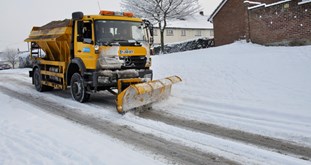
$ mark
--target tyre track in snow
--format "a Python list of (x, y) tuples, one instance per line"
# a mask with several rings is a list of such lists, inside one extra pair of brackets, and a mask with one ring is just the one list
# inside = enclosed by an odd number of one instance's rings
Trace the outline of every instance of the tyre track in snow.
[[(165, 139), (160, 137), (155, 136), (151, 134), (139, 132), (125, 125), (118, 125), (106, 120), (98, 118), (88, 115), (80, 113), (77, 109), (68, 107), (65, 105), (46, 100), (44, 98), (31, 95), (27, 93), (20, 93), (5, 87), (0, 86), (0, 92), (29, 104), (33, 105), (44, 111), (64, 118), (87, 127), (91, 128), (100, 132), (118, 139), (124, 142), (147, 151), (150, 151), (156, 155), (161, 155), (171, 163), (175, 164), (176, 163), (193, 165), (202, 164), (214, 164), (218, 165), (231, 164), (239, 164), (235, 162), (222, 157), (218, 156), (208, 153), (203, 152), (194, 148), (185, 146)], [(24, 83), (19, 81), (18, 84)], [(119, 157), (122, 158), (123, 154)]]
[[(213, 124), (201, 122), (195, 120), (191, 120), (173, 115), (160, 110), (153, 109), (155, 110), (145, 111), (137, 116), (155, 121), (166, 123), (166, 124), (193, 131), (220, 137), (224, 139), (230, 139), (241, 142), (247, 144), (251, 144), (279, 153), (286, 155), (294, 155), (294, 156), (304, 160), (311, 160), (311, 148), (306, 147), (294, 144), (283, 140), (250, 133), (228, 128)], [(113, 96), (105, 94), (96, 94), (91, 97), (91, 104), (98, 107), (108, 107), (114, 109), (114, 103)], [(51, 94), (65, 98), (71, 98), (70, 92), (66, 91), (52, 91)], [(13, 79), (12, 80), (21, 85), (27, 85), (19, 80)], [(31, 86), (31, 84), (27, 84), (28, 87)], [(101, 98), (105, 97), (106, 99)]]
[(272, 151), (287, 155), (294, 155), (301, 159), (306, 160), (311, 160), (311, 148), (306, 147), (294, 144), (283, 140), (250, 133), (228, 128), (213, 124), (201, 122), (194, 120), (190, 120), (185, 118), (174, 116), (161, 110), (149, 110), (139, 114), (139, 116), (143, 118), (161, 122), (165, 123), (169, 125), (180, 127), (190, 130), (203, 133), (204, 134), (209, 134), (224, 138), (225, 139), (231, 139), (245, 143), (255, 145), (261, 147), (266, 148)]

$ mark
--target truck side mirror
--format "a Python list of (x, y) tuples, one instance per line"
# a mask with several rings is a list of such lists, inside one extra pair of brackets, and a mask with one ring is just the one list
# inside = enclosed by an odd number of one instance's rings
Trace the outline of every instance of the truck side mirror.
[(72, 19), (75, 20), (81, 20), (84, 16), (83, 12), (75, 12), (73, 13), (72, 14)]
[(153, 36), (154, 36), (153, 25), (149, 20), (145, 20), (145, 18), (143, 21), (145, 25), (146, 28), (149, 29), (150, 37), (150, 41), (149, 39), (150, 44), (153, 44), (154, 41)]
[(153, 44), (154, 42), (154, 37), (153, 39), (154, 33), (153, 25), (151, 23), (148, 25), (150, 32), (150, 43)]

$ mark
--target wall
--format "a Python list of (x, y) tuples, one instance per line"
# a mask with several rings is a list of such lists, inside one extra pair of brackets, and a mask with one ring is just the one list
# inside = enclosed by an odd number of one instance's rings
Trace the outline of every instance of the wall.
[(213, 18), (214, 29), (215, 41), (215, 45), (217, 46), (231, 43), (237, 40), (246, 38), (245, 37), (245, 30), (246, 32), (245, 25), (246, 11), (242, 0), (228, 0), (226, 3)]
[[(248, 32), (249, 28), (248, 23), (248, 13), (247, 7), (251, 4), (244, 3), (244, 0), (223, 0), (220, 5), (223, 3), (225, 4), (222, 7), (216, 14), (212, 19), (213, 21), (214, 29), (215, 41), (215, 45), (218, 46), (228, 44), (241, 39), (246, 39), (248, 36)], [(256, 0), (256, 2), (268, 3), (272, 3), (277, 1), (279, 0)]]
[(292, 0), (292, 1), (276, 5), (259, 7), (249, 10), (249, 18), (250, 36), (250, 40), (255, 43), (266, 45), (300, 45), (311, 44), (311, 2), (303, 4), (297, 5), (302, 0)]
[[(166, 29), (164, 32), (164, 40), (165, 44), (167, 44), (181, 42), (187, 41), (192, 39), (205, 37), (209, 38), (213, 38), (214, 36), (213, 29), (189, 29), (171, 28), (166, 28)], [(160, 44), (160, 30), (157, 28), (155, 28), (155, 32), (157, 33), (154, 37), (154, 43), (156, 44)], [(166, 32), (168, 29), (173, 30), (174, 35), (170, 36), (165, 35), (167, 34)], [(182, 30), (186, 30), (186, 35), (184, 36), (180, 35), (182, 34)], [(201, 35), (197, 35), (197, 31), (201, 30)]]

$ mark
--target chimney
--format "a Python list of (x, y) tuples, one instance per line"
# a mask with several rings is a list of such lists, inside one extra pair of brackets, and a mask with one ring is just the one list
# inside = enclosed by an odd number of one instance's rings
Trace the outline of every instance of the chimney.
[(204, 12), (202, 11), (200, 11), (199, 14), (203, 16), (204, 16)]

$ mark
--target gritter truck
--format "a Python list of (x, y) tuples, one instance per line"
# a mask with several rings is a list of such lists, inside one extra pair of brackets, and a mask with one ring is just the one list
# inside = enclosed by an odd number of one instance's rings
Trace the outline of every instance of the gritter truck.
[(158, 80), (152, 80), (153, 74), (151, 67), (151, 50), (153, 43), (153, 25), (147, 20), (135, 17), (133, 13), (129, 12), (100, 11), (99, 15), (85, 15), (81, 12), (76, 12), (72, 13), (72, 18), (59, 21), (53, 21), (41, 27), (33, 27), (28, 38), (24, 41), (29, 43), (31, 57), (34, 61), (32, 70), (29, 73), (36, 90), (41, 92), (56, 89), (60, 89), (65, 90), (69, 88), (73, 99), (81, 103), (89, 100), (91, 94), (105, 89), (116, 96), (116, 108), (119, 113), (124, 113), (130, 110), (142, 107), (148, 107), (154, 102), (165, 99), (170, 95), (172, 84), (180, 82), (181, 78), (177, 76), (173, 76)]

